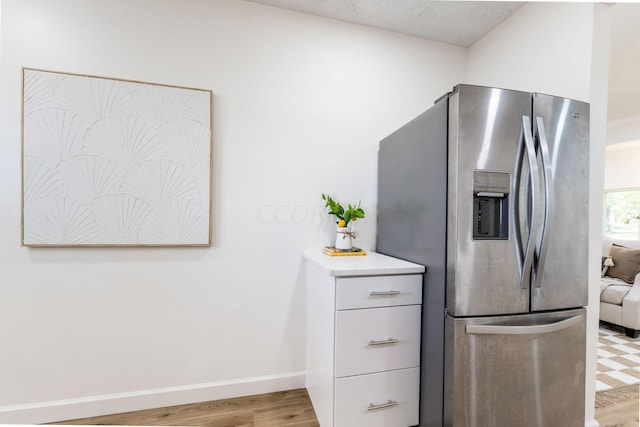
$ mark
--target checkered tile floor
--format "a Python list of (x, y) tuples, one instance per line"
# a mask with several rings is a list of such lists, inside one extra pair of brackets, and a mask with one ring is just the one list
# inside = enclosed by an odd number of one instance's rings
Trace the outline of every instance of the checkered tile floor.
[(625, 335), (623, 330), (609, 328), (601, 323), (599, 331), (597, 368), (596, 383), (596, 391), (603, 391), (627, 385), (640, 383), (640, 337), (636, 339), (630, 338)]

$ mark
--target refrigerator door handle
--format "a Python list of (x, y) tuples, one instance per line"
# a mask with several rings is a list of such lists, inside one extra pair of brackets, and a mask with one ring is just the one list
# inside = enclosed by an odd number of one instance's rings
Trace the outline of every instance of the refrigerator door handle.
[(548, 242), (545, 237), (547, 235), (549, 220), (553, 215), (553, 202), (551, 197), (552, 187), (552, 173), (551, 160), (548, 142), (544, 125), (544, 121), (542, 117), (536, 117), (537, 131), (541, 156), (542, 170), (544, 181), (544, 195), (545, 205), (544, 207), (542, 231), (538, 248), (538, 260), (535, 268), (536, 272), (535, 277), (534, 288), (542, 288), (542, 274), (546, 260), (548, 248)]
[(515, 169), (516, 177), (514, 181), (514, 206), (518, 206), (519, 202), (520, 187), (521, 164), (525, 153), (528, 161), (529, 171), (529, 179), (532, 184), (527, 186), (531, 196), (531, 220), (526, 232), (527, 233), (524, 254), (522, 254), (522, 242), (520, 237), (519, 210), (514, 208), (515, 239), (516, 249), (519, 256), (521, 263), (519, 270), (520, 276), (520, 289), (527, 289), (531, 275), (535, 252), (534, 230), (531, 224), (537, 224), (539, 177), (538, 165), (535, 147), (531, 130), (531, 122), (529, 116), (522, 116), (521, 139), (521, 146), (518, 150)]
[[(523, 123), (521, 126), (514, 170), (514, 177), (512, 185), (513, 187), (511, 192), (512, 200), (510, 203), (512, 206), (510, 219), (513, 225), (513, 230), (514, 242), (516, 254), (516, 258), (518, 262), (518, 269), (520, 280), (520, 287), (523, 287), (524, 265), (523, 261), (524, 257), (522, 242), (522, 236), (520, 218), (520, 205), (519, 205), (522, 169), (524, 157), (524, 149), (525, 145), (524, 138), (525, 126)], [(524, 225), (528, 233), (529, 230), (528, 224)], [(524, 284), (526, 290), (526, 281)]]
[(567, 328), (581, 322), (581, 316), (572, 316), (574, 317), (565, 318), (559, 321), (540, 325), (493, 325), (489, 324), (481, 325), (466, 325), (466, 334), (485, 335), (489, 334), (494, 335), (519, 335), (542, 334), (556, 332)]

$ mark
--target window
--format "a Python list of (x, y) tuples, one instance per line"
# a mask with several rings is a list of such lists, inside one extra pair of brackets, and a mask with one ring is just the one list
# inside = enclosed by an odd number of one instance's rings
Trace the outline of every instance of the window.
[(640, 189), (627, 189), (623, 190), (605, 191), (604, 204), (604, 234), (612, 238), (632, 240), (640, 239)]

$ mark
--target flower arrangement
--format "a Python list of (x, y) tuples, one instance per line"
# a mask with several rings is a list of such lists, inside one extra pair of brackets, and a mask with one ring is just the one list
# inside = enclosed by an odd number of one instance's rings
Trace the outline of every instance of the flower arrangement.
[(348, 204), (347, 209), (346, 209), (338, 202), (333, 199), (328, 195), (322, 193), (322, 199), (326, 202), (324, 206), (328, 208), (328, 213), (335, 216), (337, 219), (336, 224), (337, 222), (338, 227), (347, 227), (351, 221), (354, 221), (358, 218), (365, 218), (365, 213), (361, 206), (360, 202), (356, 205)]

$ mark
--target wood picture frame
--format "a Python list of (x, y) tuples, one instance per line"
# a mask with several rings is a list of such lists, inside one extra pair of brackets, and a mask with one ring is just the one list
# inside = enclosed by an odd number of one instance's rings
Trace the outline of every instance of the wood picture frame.
[(53, 71), (23, 68), (22, 103), (22, 246), (34, 247), (211, 246), (212, 147), (213, 92), (208, 90)]

